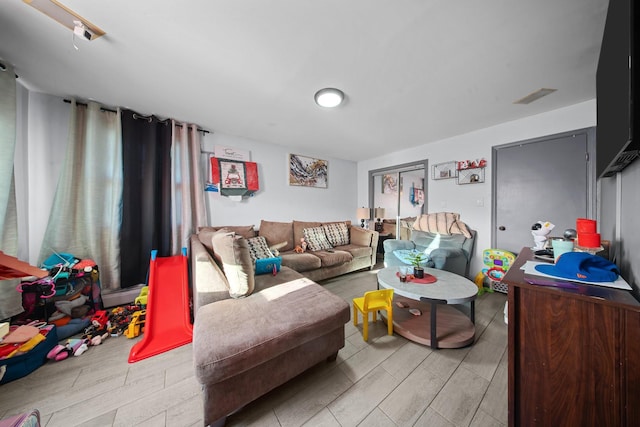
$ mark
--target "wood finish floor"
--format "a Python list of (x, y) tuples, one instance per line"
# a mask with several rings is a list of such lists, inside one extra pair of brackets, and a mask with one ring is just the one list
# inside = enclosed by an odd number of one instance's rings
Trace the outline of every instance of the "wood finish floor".
[[(476, 302), (476, 341), (472, 346), (460, 349), (433, 350), (395, 335), (387, 336), (385, 325), (380, 320), (370, 327), (368, 344), (362, 340), (362, 323), (355, 327), (351, 322), (345, 325), (346, 342), (336, 362), (320, 364), (247, 406), (228, 419), (227, 426), (366, 426), (370, 427), (395, 426), (507, 426), (507, 328), (503, 319), (505, 294), (493, 293), (480, 296)], [(0, 419), (33, 408), (40, 410), (42, 425), (48, 427), (65, 426), (202, 426), (201, 389), (193, 374), (191, 344), (133, 364), (127, 363), (130, 348), (138, 340), (121, 337), (107, 339), (101, 346), (93, 347), (83, 355), (58, 362), (48, 362), (30, 375), (0, 387)], [(355, 273), (323, 282), (325, 287), (347, 301), (377, 287), (375, 270)]]

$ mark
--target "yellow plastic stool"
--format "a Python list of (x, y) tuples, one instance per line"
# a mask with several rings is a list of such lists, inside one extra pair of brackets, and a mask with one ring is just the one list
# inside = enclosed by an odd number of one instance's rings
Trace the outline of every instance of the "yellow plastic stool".
[(353, 314), (354, 326), (357, 326), (358, 322), (358, 312), (363, 313), (363, 337), (364, 341), (368, 341), (368, 329), (369, 313), (373, 311), (373, 321), (377, 321), (377, 312), (380, 310), (386, 310), (387, 314), (388, 335), (393, 335), (393, 310), (392, 306), (393, 294), (393, 289), (385, 289), (383, 290), (379, 290), (366, 292), (363, 297), (358, 297), (353, 299)]

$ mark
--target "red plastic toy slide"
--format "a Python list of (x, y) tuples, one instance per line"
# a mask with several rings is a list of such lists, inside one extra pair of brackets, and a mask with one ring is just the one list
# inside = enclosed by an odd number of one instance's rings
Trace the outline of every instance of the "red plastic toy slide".
[(193, 328), (190, 315), (188, 272), (188, 262), (186, 254), (186, 248), (182, 248), (182, 255), (166, 257), (157, 257), (157, 251), (152, 251), (150, 264), (149, 279), (149, 287), (143, 338), (131, 348), (128, 362), (132, 363), (173, 349), (191, 342)]

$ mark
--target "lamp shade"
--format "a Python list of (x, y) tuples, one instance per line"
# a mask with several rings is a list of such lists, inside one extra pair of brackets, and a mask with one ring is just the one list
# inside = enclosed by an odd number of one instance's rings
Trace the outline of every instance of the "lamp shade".
[(365, 207), (364, 207), (357, 209), (357, 217), (359, 220), (363, 220), (370, 219), (370, 209)]
[(384, 218), (385, 214), (385, 209), (383, 208), (375, 208), (374, 211), (374, 217), (380, 219), (380, 218)]

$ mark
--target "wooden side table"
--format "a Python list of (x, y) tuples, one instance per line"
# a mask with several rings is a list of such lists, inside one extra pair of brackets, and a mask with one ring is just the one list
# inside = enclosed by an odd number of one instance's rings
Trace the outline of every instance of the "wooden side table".
[(379, 233), (379, 236), (377, 248), (377, 253), (380, 254), (384, 254), (384, 248), (383, 244), (385, 240), (393, 238), (391, 234), (392, 233)]

